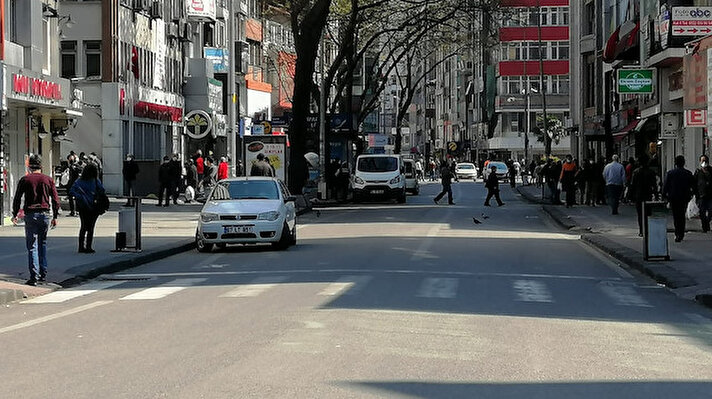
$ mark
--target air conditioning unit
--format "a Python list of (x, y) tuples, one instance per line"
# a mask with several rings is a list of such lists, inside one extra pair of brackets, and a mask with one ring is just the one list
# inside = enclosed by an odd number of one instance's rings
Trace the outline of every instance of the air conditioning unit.
[(161, 2), (157, 1), (153, 1), (152, 5), (151, 3), (150, 14), (151, 18), (156, 19), (163, 19), (163, 5)]
[(178, 25), (174, 23), (169, 23), (168, 26), (167, 36), (176, 38), (179, 37), (179, 32)]

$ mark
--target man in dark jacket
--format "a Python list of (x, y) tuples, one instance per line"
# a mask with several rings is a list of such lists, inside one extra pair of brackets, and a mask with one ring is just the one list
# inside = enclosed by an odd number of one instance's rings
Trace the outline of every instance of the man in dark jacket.
[(440, 199), (446, 194), (448, 195), (448, 205), (456, 205), (453, 201), (452, 194), (452, 187), (451, 189), (453, 175), (450, 168), (447, 163), (444, 163), (440, 170), (441, 176), (442, 191), (434, 198), (434, 202), (437, 204)]
[(169, 156), (164, 156), (163, 161), (159, 168), (159, 187), (158, 202), (157, 206), (161, 206), (163, 203), (164, 194), (165, 196), (165, 207), (168, 207), (169, 205), (172, 193), (171, 191), (172, 183), (172, 174), (170, 160)]
[(702, 155), (700, 158), (700, 166), (696, 171), (694, 175), (695, 183), (693, 187), (697, 200), (703, 232), (707, 233), (710, 229), (710, 218), (712, 215), (712, 166), (709, 165), (709, 159), (707, 155)]
[(170, 161), (170, 174), (171, 178), (170, 183), (171, 184), (169, 188), (173, 202), (173, 204), (177, 204), (177, 200), (182, 187), (182, 164), (178, 153), (174, 153)]
[(667, 173), (663, 190), (663, 195), (669, 202), (673, 215), (675, 230), (675, 242), (680, 242), (684, 239), (687, 206), (693, 194), (694, 178), (691, 172), (684, 168), (685, 164), (685, 160), (684, 156), (680, 155), (675, 158), (675, 163), (676, 167)]
[(487, 188), (488, 192), (487, 196), (484, 203), (484, 206), (490, 206), (490, 201), (493, 196), (496, 200), (499, 206), (503, 206), (505, 204), (500, 200), (499, 189), (499, 182), (498, 178), (496, 174), (497, 167), (492, 165), (491, 170), (485, 183), (485, 187)]
[(274, 176), (272, 166), (265, 160), (265, 156), (261, 153), (256, 156), (257, 160), (253, 164), (250, 171), (250, 176)]
[(649, 167), (649, 159), (647, 155), (643, 154), (638, 160), (637, 167), (632, 173), (630, 182), (629, 193), (629, 199), (635, 203), (637, 213), (639, 230), (639, 236), (643, 237), (643, 215), (642, 208), (643, 202), (652, 200), (657, 188), (657, 182), (655, 174)]
[[(139, 167), (132, 154), (127, 154), (126, 159), (123, 164), (122, 174), (125, 182), (127, 191), (126, 192), (128, 196), (134, 196), (134, 183), (139, 172)], [(131, 202), (130, 199), (124, 206), (131, 206)]]

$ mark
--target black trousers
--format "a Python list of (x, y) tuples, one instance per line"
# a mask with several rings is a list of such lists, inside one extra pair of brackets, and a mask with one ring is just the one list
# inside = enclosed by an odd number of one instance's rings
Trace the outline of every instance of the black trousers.
[(675, 233), (675, 237), (681, 240), (684, 238), (686, 223), (686, 213), (688, 201), (670, 201), (671, 208), (673, 216), (674, 225)]
[(165, 195), (165, 206), (169, 205), (171, 198), (175, 193), (175, 189), (174, 189), (172, 184), (167, 184), (161, 183), (159, 187), (158, 202), (159, 205), (163, 204), (164, 193)]
[(93, 239), (95, 227), (97, 220), (99, 215), (95, 211), (91, 210), (85, 210), (79, 209), (80, 224), (79, 237), (78, 236), (80, 250), (85, 249), (92, 249)]
[(443, 189), (439, 195), (435, 197), (435, 201), (439, 201), (446, 193), (448, 196), (448, 203), (453, 203), (452, 192), (451, 185), (443, 185)]
[(487, 196), (485, 200), (485, 205), (489, 205), (491, 198), (494, 197), (498, 204), (498, 205), (502, 205), (503, 203), (501, 200), (498, 189), (489, 189), (488, 187), (488, 192)]

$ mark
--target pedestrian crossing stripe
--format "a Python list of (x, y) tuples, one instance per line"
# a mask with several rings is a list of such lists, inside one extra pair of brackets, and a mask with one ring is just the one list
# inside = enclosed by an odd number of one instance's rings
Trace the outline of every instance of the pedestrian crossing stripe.
[(91, 294), (95, 292), (115, 286), (124, 282), (125, 281), (101, 281), (90, 283), (75, 289), (62, 290), (56, 291), (24, 301), (21, 303), (32, 304), (61, 303), (73, 299)]
[(360, 291), (372, 278), (371, 276), (363, 275), (360, 276), (353, 275), (349, 276), (345, 276), (330, 284), (319, 293), (320, 296), (335, 296), (340, 294), (347, 295), (353, 295)]
[(231, 291), (220, 296), (221, 297), (233, 298), (244, 297), (255, 297), (268, 290), (274, 287), (278, 284), (286, 281), (289, 277), (285, 276), (265, 276), (263, 277), (259, 277), (255, 279), (249, 284), (241, 285)]
[(182, 279), (177, 279), (159, 286), (145, 289), (141, 291), (120, 298), (120, 300), (149, 300), (160, 299), (172, 294), (183, 290), (193, 285), (208, 280), (205, 278), (186, 278)]

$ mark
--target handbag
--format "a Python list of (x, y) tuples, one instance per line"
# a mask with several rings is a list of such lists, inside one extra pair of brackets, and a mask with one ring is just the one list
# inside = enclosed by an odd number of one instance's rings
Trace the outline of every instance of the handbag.
[(699, 210), (698, 206), (694, 197), (693, 197), (688, 204), (686, 212), (686, 215), (687, 219), (692, 219), (699, 218)]

